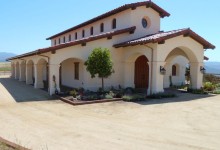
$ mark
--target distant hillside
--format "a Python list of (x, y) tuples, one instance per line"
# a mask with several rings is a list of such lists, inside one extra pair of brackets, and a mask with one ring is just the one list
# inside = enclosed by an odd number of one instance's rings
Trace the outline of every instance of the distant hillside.
[(206, 73), (219, 74), (220, 74), (220, 62), (205, 62)]
[(15, 56), (16, 56), (16, 54), (4, 52), (0, 52), (0, 62), (5, 62), (7, 58), (9, 58)]

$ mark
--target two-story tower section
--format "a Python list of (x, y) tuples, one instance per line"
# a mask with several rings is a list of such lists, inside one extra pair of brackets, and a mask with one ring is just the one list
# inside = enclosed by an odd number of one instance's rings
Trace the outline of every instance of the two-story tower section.
[(168, 17), (170, 14), (152, 2), (147, 1), (145, 2), (141, 2), (129, 4), (120, 7), (99, 16), (80, 24), (47, 38), (47, 40), (51, 40), (51, 46), (55, 46), (57, 45), (74, 41), (77, 41), (91, 37), (94, 37), (120, 30), (131, 29), (129, 28), (135, 29), (133, 34), (129, 36), (126, 35), (119, 38), (118, 41), (121, 42), (127, 40), (136, 38), (160, 32), (160, 19), (164, 17)]

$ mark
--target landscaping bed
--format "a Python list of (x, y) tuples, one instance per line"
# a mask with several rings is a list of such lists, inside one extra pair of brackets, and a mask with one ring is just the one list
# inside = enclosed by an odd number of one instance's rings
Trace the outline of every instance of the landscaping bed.
[(26, 148), (11, 142), (4, 139), (0, 137), (0, 150), (31, 150), (29, 149)]
[(117, 89), (112, 88), (109, 90), (103, 91), (100, 89), (97, 91), (96, 92), (92, 91), (86, 91), (82, 88), (77, 89), (73, 89), (69, 91), (63, 92), (58, 93), (59, 99), (69, 104), (76, 105), (91, 104), (96, 103), (100, 103), (116, 101), (121, 101), (121, 100), (129, 102), (142, 101), (148, 100), (150, 99), (154, 99), (171, 98), (176, 97), (176, 94), (172, 93), (158, 93), (150, 95), (147, 95), (146, 93), (146, 89), (136, 89), (129, 87), (128, 87), (124, 89), (119, 86), (119, 88)]

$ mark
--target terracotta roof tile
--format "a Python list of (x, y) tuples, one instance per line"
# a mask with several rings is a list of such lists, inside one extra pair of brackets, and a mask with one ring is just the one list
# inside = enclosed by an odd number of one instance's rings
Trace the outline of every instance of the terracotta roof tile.
[(81, 44), (97, 40), (104, 38), (111, 38), (113, 36), (129, 32), (129, 33), (133, 33), (135, 31), (136, 27), (134, 26), (132, 27), (119, 30), (112, 31), (97, 35), (87, 37), (79, 40), (73, 41), (50, 47), (40, 49), (30, 52), (24, 54), (9, 58), (6, 60), (10, 60), (17, 59), (29, 56), (36, 55), (37, 55), (48, 52), (62, 49), (63, 48), (64, 48)]
[(113, 46), (117, 48), (122, 47), (124, 47), (137, 45), (142, 44), (155, 43), (159, 43), (171, 38), (173, 38), (181, 35), (188, 36), (195, 40), (204, 46), (204, 49), (215, 49), (215, 46), (210, 43), (200, 36), (194, 32), (189, 28), (185, 28), (185, 29), (174, 30), (166, 32), (161, 32), (154, 34), (145, 36), (141, 38), (136, 39), (124, 42), (117, 44), (116, 44)]
[(168, 16), (166, 17), (170, 16), (170, 14), (160, 7), (154, 3), (150, 1), (143, 1), (145, 2), (140, 2), (128, 4), (122, 6), (112, 10), (108, 12), (94, 18), (78, 25), (68, 29), (64, 31), (47, 38), (47, 40), (49, 40), (51, 39), (59, 36), (69, 32), (80, 28), (95, 22), (102, 19), (106, 18), (115, 14), (119, 13), (128, 9), (132, 9), (137, 7), (144, 6), (149, 7), (153, 9), (159, 13), (159, 14), (162, 18)]

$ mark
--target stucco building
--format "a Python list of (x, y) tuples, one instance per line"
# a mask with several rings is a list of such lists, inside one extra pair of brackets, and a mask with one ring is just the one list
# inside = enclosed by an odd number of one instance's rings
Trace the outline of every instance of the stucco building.
[[(169, 13), (151, 1), (145, 1), (125, 5), (110, 11), (71, 28), (47, 38), (51, 43), (50, 47), (40, 49), (7, 59), (12, 62), (12, 77), (20, 81), (24, 81), (28, 84), (33, 84), (35, 88), (48, 88), (48, 93), (53, 94), (56, 88), (59, 92), (62, 86), (73, 87), (82, 87), (86, 89), (95, 90), (101, 86), (101, 80), (97, 78), (92, 79), (90, 75), (86, 70), (84, 63), (94, 48), (100, 47), (107, 48), (111, 51), (111, 55), (113, 60), (115, 73), (105, 81), (105, 86), (108, 87), (121, 85), (123, 87), (147, 88), (148, 94), (164, 91), (164, 88), (169, 86), (169, 77), (172, 76), (173, 84), (182, 84), (185, 79), (184, 75), (186, 64), (190, 64), (192, 87), (196, 89), (201, 87), (203, 75), (201, 71), (203, 67), (204, 49), (213, 49), (216, 47), (194, 32), (189, 28), (174, 30), (165, 32), (160, 30), (160, 23), (162, 18), (170, 16)], [(165, 68), (167, 74), (162, 74)]]

